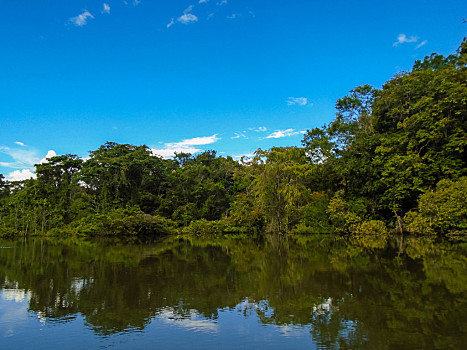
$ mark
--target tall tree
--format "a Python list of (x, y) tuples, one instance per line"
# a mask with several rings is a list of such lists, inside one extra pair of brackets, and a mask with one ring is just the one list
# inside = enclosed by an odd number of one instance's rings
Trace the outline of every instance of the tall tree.
[(75, 174), (81, 170), (83, 161), (77, 155), (65, 154), (67, 155), (56, 156), (48, 159), (44, 163), (36, 165), (36, 170), (37, 180), (36, 184), (39, 197), (44, 199), (48, 206), (51, 212), (46, 214), (49, 216), (60, 217), (63, 219), (63, 223), (68, 224), (74, 215), (70, 212), (73, 194), (78, 188)]
[(164, 191), (165, 181), (165, 165), (162, 159), (153, 155), (148, 147), (108, 142), (97, 150), (90, 152), (90, 158), (84, 164), (79, 178), (85, 185), (88, 190), (97, 200), (97, 209), (102, 210), (129, 205), (141, 205), (147, 213), (154, 211)]
[(302, 216), (304, 209), (311, 199), (311, 191), (308, 186), (312, 171), (312, 165), (308, 164), (304, 148), (288, 147), (286, 148), (273, 148), (267, 151), (260, 150), (256, 151), (251, 167), (254, 179), (252, 185), (251, 190), (256, 202), (256, 206), (260, 208), (266, 217), (268, 230), (272, 232), (287, 232), (299, 222)]

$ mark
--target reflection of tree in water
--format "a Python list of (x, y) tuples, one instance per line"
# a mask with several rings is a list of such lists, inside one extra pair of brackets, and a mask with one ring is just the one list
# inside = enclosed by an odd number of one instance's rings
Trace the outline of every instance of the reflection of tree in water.
[(467, 308), (466, 247), (417, 239), (410, 239), (398, 242), (382, 237), (344, 239), (333, 236), (298, 236), (284, 239), (273, 238), (258, 240), (219, 237), (206, 240), (195, 237), (173, 238), (158, 242), (136, 242), (129, 244), (113, 242), (34, 240), (15, 242), (15, 248), (0, 250), (0, 284), (5, 287), (14, 281), (16, 288), (30, 290), (30, 309), (45, 319), (62, 321), (81, 313), (96, 333), (105, 335), (132, 329), (143, 329), (153, 317), (178, 326), (199, 327), (209, 330), (221, 309), (237, 309), (247, 317), (257, 317), (261, 323), (285, 327), (292, 325), (307, 327), (321, 348), (376, 348), (400, 347), (437, 348), (450, 345), (457, 346), (467, 341), (464, 326), (467, 322), (464, 312)]

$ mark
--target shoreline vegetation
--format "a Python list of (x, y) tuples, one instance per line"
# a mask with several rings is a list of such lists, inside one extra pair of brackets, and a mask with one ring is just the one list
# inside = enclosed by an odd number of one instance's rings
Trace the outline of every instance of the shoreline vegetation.
[(230, 157), (218, 157), (214, 150), (194, 155), (181, 153), (168, 160), (152, 154), (148, 147), (107, 142), (85, 159), (69, 154), (52, 157), (45, 163), (36, 165), (36, 178), (10, 183), (0, 173), (0, 236), (39, 235), (142, 235), (195, 234), (328, 233), (363, 235), (386, 235), (398, 233), (467, 237), (467, 176), (465, 148), (467, 141), (467, 43), (465, 39), (455, 54), (446, 57), (434, 54), (414, 63), (412, 71), (398, 73), (379, 90), (368, 85), (358, 86), (336, 102), (336, 118), (328, 125), (306, 131), (300, 147), (275, 147), (268, 150), (258, 149), (253, 157), (236, 161)]

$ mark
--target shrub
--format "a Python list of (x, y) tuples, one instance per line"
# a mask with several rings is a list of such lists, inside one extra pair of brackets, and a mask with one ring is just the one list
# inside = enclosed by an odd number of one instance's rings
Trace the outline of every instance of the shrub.
[(467, 177), (462, 177), (456, 181), (444, 179), (437, 184), (435, 191), (430, 190), (420, 196), (418, 204), (418, 212), (410, 211), (404, 218), (407, 228), (410, 232), (423, 233), (431, 233), (435, 232), (444, 234), (455, 231), (465, 234), (467, 233)]
[(389, 233), (386, 227), (385, 223), (379, 220), (368, 220), (370, 221), (365, 221), (357, 225), (355, 231), (353, 232), (357, 235), (386, 235)]
[(192, 221), (189, 226), (183, 228), (181, 232), (188, 234), (206, 235), (209, 234), (221, 234), (226, 232), (226, 223), (221, 220), (213, 221), (209, 221), (205, 219), (199, 219), (201, 220)]
[(80, 220), (73, 225), (73, 231), (78, 234), (87, 235), (104, 235), (108, 236), (129, 235), (164, 235), (176, 232), (175, 224), (172, 220), (157, 216), (153, 216), (144, 213), (137, 208), (133, 207), (123, 209), (115, 209), (106, 213), (90, 215)]

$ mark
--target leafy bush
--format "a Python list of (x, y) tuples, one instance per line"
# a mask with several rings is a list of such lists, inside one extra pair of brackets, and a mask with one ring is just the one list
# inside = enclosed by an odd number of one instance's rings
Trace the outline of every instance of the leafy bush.
[(386, 227), (385, 223), (379, 220), (368, 220), (370, 221), (365, 221), (359, 224), (356, 228), (354, 233), (357, 235), (386, 235), (389, 233)]
[(462, 177), (456, 181), (444, 179), (438, 182), (435, 191), (430, 190), (421, 195), (419, 199), (417, 212), (413, 211), (407, 213), (404, 219), (408, 230), (415, 233), (446, 233), (456, 231), (467, 235), (467, 177)]
[(225, 232), (227, 227), (226, 223), (221, 220), (213, 221), (209, 221), (205, 219), (199, 219), (201, 220), (192, 221), (189, 226), (183, 228), (181, 232), (188, 234), (204, 235), (213, 234), (221, 234)]
[(333, 229), (329, 218), (326, 211), (327, 211), (329, 200), (328, 196), (322, 192), (313, 192), (311, 196), (311, 201), (305, 208), (303, 214), (303, 218), (301, 222), (293, 228), (292, 233), (320, 233), (331, 232)]
[(226, 232), (235, 233), (256, 233), (262, 231), (266, 224), (265, 218), (261, 210), (254, 207), (251, 199), (245, 194), (238, 194), (235, 200), (232, 204), (228, 212), (228, 216), (223, 220), (226, 225)]
[(331, 222), (334, 226), (335, 230), (339, 232), (349, 232), (353, 233), (355, 231), (362, 220), (356, 213), (352, 211), (349, 205), (342, 197), (339, 191), (331, 200), (329, 203), (327, 211), (326, 211), (329, 215)]
[(175, 225), (172, 220), (157, 216), (152, 216), (141, 211), (136, 207), (129, 207), (124, 209), (115, 209), (106, 213), (90, 215), (78, 221), (73, 227), (74, 233), (88, 235), (104, 235), (108, 236), (129, 235), (149, 235), (155, 234), (162, 235), (176, 233)]

